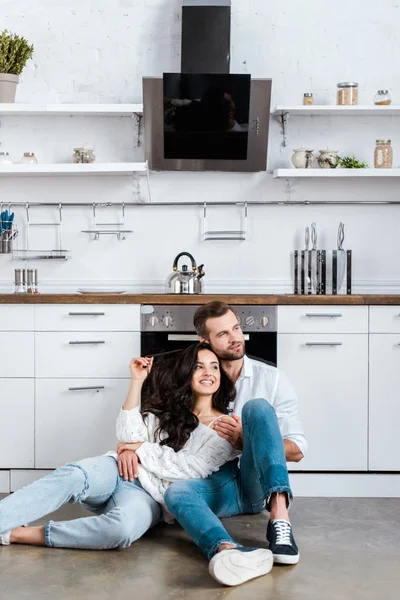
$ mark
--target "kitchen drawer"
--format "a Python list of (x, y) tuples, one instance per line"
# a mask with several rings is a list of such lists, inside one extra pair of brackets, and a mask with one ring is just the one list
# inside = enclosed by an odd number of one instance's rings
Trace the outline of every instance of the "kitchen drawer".
[(75, 305), (35, 305), (35, 327), (36, 331), (140, 331), (140, 305), (120, 305), (98, 304), (88, 304), (82, 305), (79, 304)]
[(26, 470), (23, 469), (19, 470), (10, 470), (10, 491), (14, 492), (23, 487), (30, 484), (39, 479), (47, 475), (53, 471), (49, 470), (38, 470), (34, 469)]
[(0, 444), (0, 468), (29, 468), (34, 466), (34, 379), (0, 379), (0, 421), (1, 425)]
[(364, 306), (311, 306), (278, 306), (278, 333), (284, 333), (368, 333), (368, 307)]
[[(98, 456), (115, 449), (117, 444), (115, 426), (118, 413), (124, 402), (130, 385), (130, 379), (98, 379), (89, 380), (49, 379), (36, 380), (35, 443), (35, 467), (41, 469), (51, 469), (67, 463), (89, 457)], [(71, 389), (69, 388), (84, 388), (88, 386), (96, 389)]]
[(400, 333), (400, 306), (369, 306), (369, 319), (370, 333)]
[(5, 304), (0, 306), (0, 331), (34, 331), (34, 305), (23, 305)]
[(140, 356), (140, 333), (102, 332), (55, 332), (51, 333), (41, 332), (35, 334), (36, 358), (36, 377), (43, 378), (81, 377), (123, 378), (130, 377), (129, 363), (132, 358)]
[(0, 332), (0, 377), (9, 378), (19, 377), (20, 378), (28, 378), (34, 376), (34, 333), (22, 332), (18, 331), (14, 332)]
[(8, 494), (10, 491), (10, 471), (6, 470), (0, 470), (0, 494)]

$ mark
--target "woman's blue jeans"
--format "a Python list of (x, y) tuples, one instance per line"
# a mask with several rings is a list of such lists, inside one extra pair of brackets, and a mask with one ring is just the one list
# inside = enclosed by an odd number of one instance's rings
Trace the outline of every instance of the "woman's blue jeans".
[(142, 488), (137, 480), (133, 482), (125, 481), (119, 476), (116, 460), (110, 456), (101, 456), (87, 459), (61, 467), (45, 477), (17, 491), (0, 502), (0, 534), (4, 533), (24, 524), (34, 521), (56, 510), (65, 503), (79, 503), (97, 515), (66, 521), (48, 521), (45, 527), (45, 545), (52, 547), (96, 549), (127, 548), (150, 528), (163, 519), (160, 505)]
[(274, 408), (264, 399), (257, 399), (246, 402), (242, 412), (243, 438), (243, 450), (239, 468), (237, 459), (226, 464), (217, 472), (202, 480), (190, 480), (175, 482), (166, 492), (165, 499), (167, 506), (177, 520), (200, 548), (209, 561), (222, 543), (235, 543), (223, 526), (219, 518), (241, 514), (261, 512), (269, 503), (270, 495), (277, 492), (287, 493), (288, 499), (292, 499), (282, 437)]

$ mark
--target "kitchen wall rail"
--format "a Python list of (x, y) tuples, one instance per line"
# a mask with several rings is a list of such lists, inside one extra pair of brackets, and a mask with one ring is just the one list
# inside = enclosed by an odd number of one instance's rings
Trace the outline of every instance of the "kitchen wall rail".
[(145, 202), (108, 202), (104, 203), (54, 202), (5, 202), (3, 206), (14, 207), (63, 207), (121, 207), (125, 208), (130, 207), (181, 206), (196, 206), (204, 208), (205, 204), (208, 206), (238, 206), (242, 207), (249, 206), (306, 206), (329, 205), (400, 205), (400, 200), (361, 200), (343, 201), (339, 200), (297, 201), (289, 201), (257, 201), (235, 202), (228, 201), (224, 202), (209, 202), (205, 203), (201, 201), (193, 202)]

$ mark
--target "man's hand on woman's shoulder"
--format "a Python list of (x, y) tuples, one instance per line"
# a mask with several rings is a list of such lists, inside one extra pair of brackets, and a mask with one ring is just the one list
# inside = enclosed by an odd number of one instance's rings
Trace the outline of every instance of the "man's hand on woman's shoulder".
[(229, 441), (235, 449), (240, 451), (243, 450), (242, 420), (238, 416), (233, 414), (232, 416), (225, 416), (217, 420), (213, 426), (213, 427), (219, 436)]

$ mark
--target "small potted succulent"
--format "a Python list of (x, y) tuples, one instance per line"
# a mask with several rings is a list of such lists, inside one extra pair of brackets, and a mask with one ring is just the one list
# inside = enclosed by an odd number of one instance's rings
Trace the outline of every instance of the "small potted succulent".
[(11, 33), (4, 29), (0, 34), (0, 103), (15, 102), (16, 87), (19, 82), (19, 76), (26, 65), (27, 61), (33, 56), (34, 46), (29, 44), (25, 38)]

